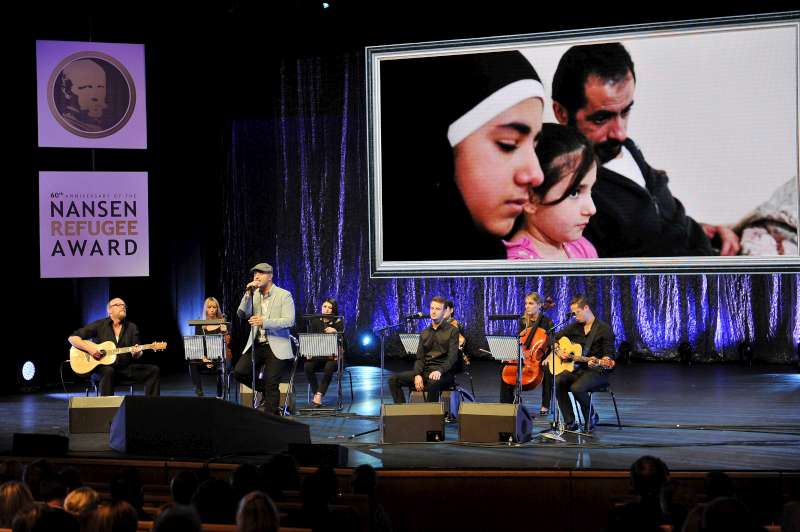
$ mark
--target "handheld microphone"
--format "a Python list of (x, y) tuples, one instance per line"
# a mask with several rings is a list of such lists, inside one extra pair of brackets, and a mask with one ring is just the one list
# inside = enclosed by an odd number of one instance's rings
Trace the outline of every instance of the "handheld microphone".
[(575, 316), (575, 313), (573, 312), (568, 312), (565, 314), (565, 318), (569, 319)]
[(403, 319), (407, 320), (420, 319), (427, 318), (430, 316), (422, 312), (416, 312), (416, 313), (408, 315), (403, 317)]

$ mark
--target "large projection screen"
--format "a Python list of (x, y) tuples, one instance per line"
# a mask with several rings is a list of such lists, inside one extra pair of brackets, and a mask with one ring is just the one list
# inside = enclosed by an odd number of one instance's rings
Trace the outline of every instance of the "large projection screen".
[[(399, 276), (567, 275), (588, 274), (799, 271), (798, 247), (798, 151), (800, 11), (771, 15), (417, 44), (366, 48), (369, 153), (371, 274), (376, 277)], [(511, 52), (526, 59), (538, 75), (544, 100), (539, 109), (543, 124), (558, 122), (552, 100), (552, 81), (561, 57), (573, 46), (622, 43), (635, 68), (624, 135), (633, 145), (627, 157), (640, 168), (640, 186), (628, 196), (626, 176), (616, 189), (602, 161), (594, 187), (585, 189), (596, 209), (584, 231), (560, 231), (561, 212), (569, 212), (569, 198), (559, 204), (560, 211), (525, 208), (519, 194), (535, 199), (536, 185), (521, 179), (510, 158), (530, 149), (529, 138), (513, 130), (514, 154), (506, 139), (496, 137), (497, 124), (516, 111), (537, 120), (529, 104), (511, 93), (530, 82), (517, 80), (498, 58)], [(530, 226), (532, 233), (552, 237), (552, 244), (566, 254), (563, 258), (511, 260), (512, 240)], [(742, 251), (734, 255), (720, 256), (721, 240), (712, 237), (716, 226), (732, 230), (740, 240)], [(630, 198), (671, 194), (648, 214)], [(598, 257), (574, 251), (578, 236), (596, 245)], [(574, 116), (591, 118), (587, 104)], [(699, 245), (682, 245), (688, 238)], [(491, 143), (481, 152), (480, 142)], [(626, 215), (615, 219), (620, 208)]]

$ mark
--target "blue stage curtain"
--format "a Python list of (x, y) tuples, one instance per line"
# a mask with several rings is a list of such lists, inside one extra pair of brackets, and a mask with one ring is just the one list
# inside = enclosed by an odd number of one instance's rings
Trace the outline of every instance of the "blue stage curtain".
[[(454, 300), (458, 317), (466, 322), (473, 342), (482, 343), (482, 333), (512, 333), (513, 325), (487, 320), (489, 314), (523, 312), (523, 295), (531, 290), (553, 298), (555, 305), (550, 314), (556, 321), (568, 311), (571, 296), (584, 292), (593, 303), (596, 315), (612, 324), (618, 342), (628, 341), (641, 356), (658, 359), (675, 358), (678, 344), (686, 340), (696, 348), (701, 360), (735, 360), (739, 343), (746, 341), (758, 347), (757, 358), (780, 363), (795, 359), (800, 332), (800, 283), (796, 274), (732, 275), (655, 275), (575, 277), (374, 279), (369, 278), (369, 252), (365, 88), (363, 59), (359, 54), (324, 59), (316, 58), (287, 61), (282, 66), (280, 96), (270, 117), (231, 120), (228, 141), (228, 171), (223, 179), (224, 228), (219, 285), (226, 313), (234, 313), (253, 264), (266, 260), (275, 268), (275, 283), (293, 292), (298, 314), (317, 312), (323, 298), (335, 296), (346, 319), (346, 333), (350, 338), (365, 328), (375, 329), (398, 321), (402, 315), (426, 309), (429, 298), (437, 293)], [(416, 220), (409, 229), (424, 235), (429, 213), (419, 213), (409, 204), (409, 220)], [(244, 330), (238, 319), (234, 330)]]

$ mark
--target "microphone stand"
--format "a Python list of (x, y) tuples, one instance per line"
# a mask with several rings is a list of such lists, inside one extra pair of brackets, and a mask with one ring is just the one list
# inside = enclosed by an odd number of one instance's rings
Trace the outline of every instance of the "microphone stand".
[(350, 435), (347, 439), (353, 439), (374, 432), (380, 431), (380, 442), (383, 443), (383, 417), (384, 395), (384, 380), (385, 354), (385, 338), (386, 332), (400, 326), (404, 322), (400, 322), (391, 324), (375, 330), (379, 334), (380, 342), (380, 360), (381, 366), (380, 381), (381, 385), (380, 390), (380, 418), (379, 427), (377, 428)]
[(281, 408), (281, 415), (285, 417), (291, 415), (291, 410), (289, 405), (290, 399), (293, 395), (294, 389), (293, 390), (295, 376), (299, 357), (298, 351), (299, 349), (299, 342), (291, 333), (289, 336), (291, 342), (294, 347), (292, 351), (294, 356), (287, 391), (284, 398), (284, 402)]
[[(256, 370), (256, 362), (255, 358), (256, 340), (255, 333), (256, 327), (251, 325), (250, 329), (249, 342), (251, 346), (251, 366), (252, 376), (251, 380), (252, 404), (254, 409), (258, 409), (258, 402), (256, 384), (258, 377)], [(254, 301), (254, 297), (255, 293), (258, 289), (257, 288), (252, 290), (248, 289), (250, 309), (250, 317), (254, 316), (255, 312)], [(265, 392), (262, 392), (262, 397), (263, 395)]]
[(556, 329), (561, 327), (571, 321), (572, 314), (568, 318), (554, 325), (548, 331), (548, 347), (550, 351), (550, 365), (548, 369), (551, 373), (553, 380), (551, 394), (551, 409), (553, 413), (553, 420), (551, 424), (551, 428), (540, 433), (539, 436), (564, 443), (566, 441), (563, 436), (563, 432), (573, 432), (571, 431), (565, 431), (563, 421), (561, 417), (558, 403), (557, 388), (557, 376), (554, 372), (555, 364), (555, 351), (554, 347), (555, 343), (554, 333)]

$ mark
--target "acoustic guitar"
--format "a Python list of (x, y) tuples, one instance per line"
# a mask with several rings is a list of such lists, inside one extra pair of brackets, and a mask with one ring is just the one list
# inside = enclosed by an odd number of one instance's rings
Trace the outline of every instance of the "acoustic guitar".
[[(592, 366), (596, 364), (603, 370), (607, 370), (612, 369), (615, 365), (615, 361), (611, 359), (592, 357), (586, 357), (582, 356), (582, 346), (577, 343), (573, 343), (566, 337), (562, 337), (554, 346), (556, 356), (547, 358), (547, 364), (552, 374), (557, 375), (565, 371), (571, 372), (574, 371), (574, 362), (583, 362)], [(559, 354), (566, 355), (566, 360), (561, 358)]]
[[(134, 347), (127, 347), (119, 348), (111, 341), (107, 341), (98, 345), (90, 342), (100, 350), (103, 356), (99, 359), (96, 359), (87, 352), (73, 346), (70, 350), (70, 365), (73, 371), (77, 374), (82, 375), (90, 373), (99, 365), (111, 365), (115, 363), (118, 355), (131, 352)], [(138, 346), (142, 351), (147, 350), (161, 351), (166, 349), (167, 342), (155, 342)]]

